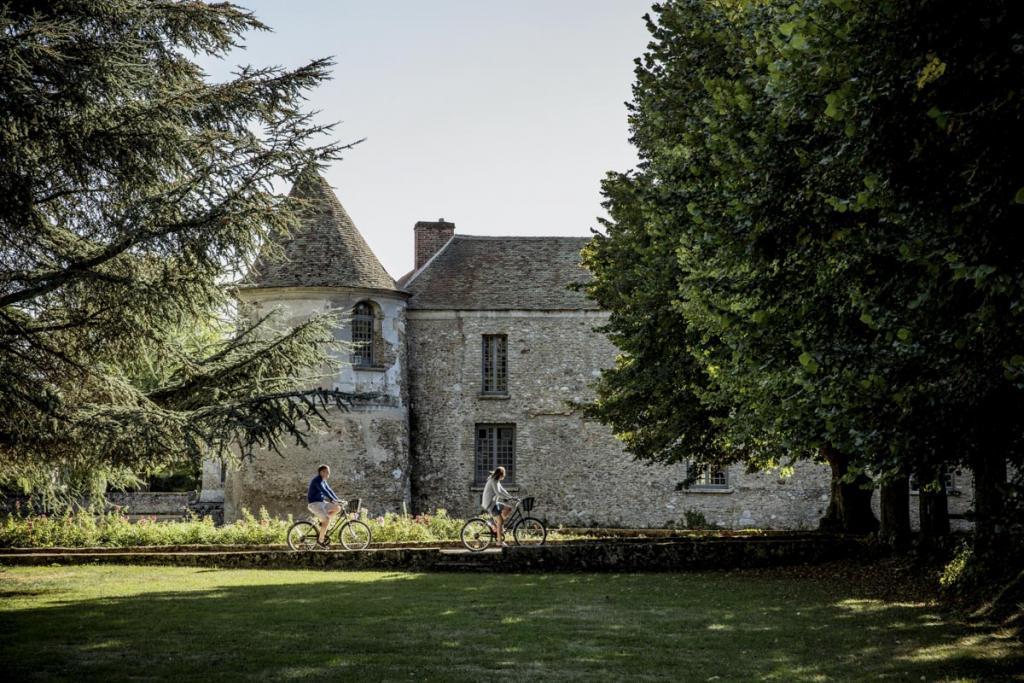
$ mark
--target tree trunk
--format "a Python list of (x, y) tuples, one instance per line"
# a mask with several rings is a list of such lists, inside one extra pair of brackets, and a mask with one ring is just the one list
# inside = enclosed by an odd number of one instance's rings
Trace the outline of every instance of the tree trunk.
[(1020, 544), (1012, 542), (1009, 536), (1008, 501), (1012, 499), (1007, 485), (1008, 473), (1007, 455), (1014, 449), (1019, 435), (1012, 425), (1019, 424), (1018, 417), (1024, 409), (1024, 393), (1004, 382), (978, 404), (974, 422), (979, 425), (977, 443), (967, 462), (973, 471), (974, 489), (974, 552), (979, 559), (990, 560), (995, 565), (1006, 561), (1007, 553), (1020, 552)]
[(1005, 515), (1004, 504), (1005, 489), (1007, 480), (1007, 469), (1006, 460), (1001, 449), (993, 450), (981, 449), (971, 460), (974, 482), (975, 535), (974, 542), (975, 553), (980, 557), (999, 552), (1004, 536), (1003, 520)]
[(881, 526), (879, 534), (880, 541), (894, 548), (902, 548), (908, 545), (911, 533), (909, 506), (909, 476), (903, 475), (882, 485), (880, 493)]
[(880, 525), (871, 508), (872, 491), (870, 478), (863, 474), (858, 474), (851, 483), (843, 481), (849, 470), (850, 458), (836, 450), (830, 444), (822, 447), (820, 452), (831, 468), (831, 497), (827, 513), (821, 520), (819, 526), (820, 530), (859, 534), (875, 533)]
[[(932, 472), (919, 472), (920, 539), (921, 545), (925, 547), (935, 547), (950, 531), (948, 512), (948, 502), (945, 484), (945, 476)], [(931, 490), (936, 479), (938, 483), (938, 490)]]

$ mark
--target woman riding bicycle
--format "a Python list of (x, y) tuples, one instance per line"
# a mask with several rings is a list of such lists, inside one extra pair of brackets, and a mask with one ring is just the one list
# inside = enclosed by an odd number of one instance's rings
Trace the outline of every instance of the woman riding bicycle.
[(512, 497), (500, 483), (506, 474), (504, 466), (499, 466), (489, 476), (482, 495), (482, 508), (493, 516), (498, 547), (504, 547), (503, 534), (504, 523), (514, 507), (506, 502)]

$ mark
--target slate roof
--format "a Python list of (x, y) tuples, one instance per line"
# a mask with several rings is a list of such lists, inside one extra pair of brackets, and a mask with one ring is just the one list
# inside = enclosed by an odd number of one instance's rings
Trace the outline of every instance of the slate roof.
[(599, 307), (581, 292), (568, 289), (569, 284), (590, 281), (590, 274), (581, 265), (580, 251), (590, 239), (585, 237), (489, 237), (456, 235), (420, 270), (402, 279), (403, 286), (412, 296), (407, 305), (410, 309), (431, 310), (595, 310)]
[(390, 290), (396, 290), (395, 283), (374, 255), (326, 180), (312, 168), (299, 176), (288, 196), (302, 198), (308, 202), (300, 226), (287, 236), (276, 236), (272, 239), (284, 250), (284, 259), (271, 259), (265, 251), (258, 259), (242, 287), (268, 288), (273, 287), (347, 287)]

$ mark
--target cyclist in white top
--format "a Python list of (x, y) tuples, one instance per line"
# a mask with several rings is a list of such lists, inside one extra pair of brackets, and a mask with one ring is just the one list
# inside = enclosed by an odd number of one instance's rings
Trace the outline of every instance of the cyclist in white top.
[(512, 497), (500, 483), (506, 473), (504, 467), (499, 466), (489, 476), (482, 494), (482, 508), (493, 516), (498, 546), (504, 547), (503, 534), (504, 523), (514, 507), (506, 502)]

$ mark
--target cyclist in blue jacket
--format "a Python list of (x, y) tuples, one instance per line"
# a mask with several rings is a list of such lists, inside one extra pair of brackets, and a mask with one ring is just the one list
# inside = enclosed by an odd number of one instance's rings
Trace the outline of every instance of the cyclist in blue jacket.
[(321, 546), (326, 546), (325, 535), (334, 517), (341, 512), (340, 499), (326, 482), (331, 473), (328, 465), (324, 464), (318, 468), (318, 473), (310, 482), (308, 490), (308, 509), (319, 518), (321, 522), (318, 541)]

